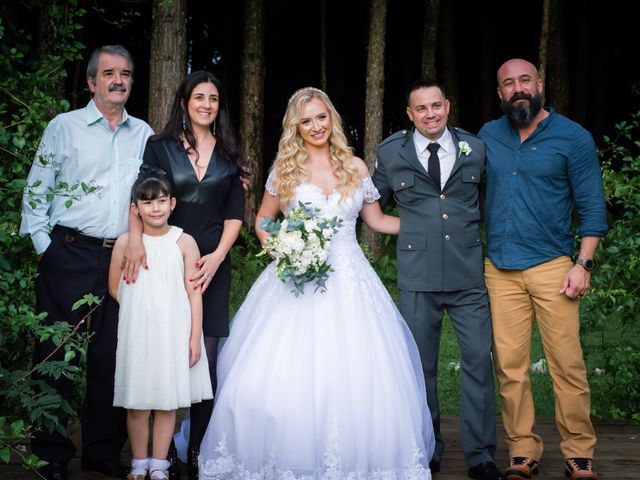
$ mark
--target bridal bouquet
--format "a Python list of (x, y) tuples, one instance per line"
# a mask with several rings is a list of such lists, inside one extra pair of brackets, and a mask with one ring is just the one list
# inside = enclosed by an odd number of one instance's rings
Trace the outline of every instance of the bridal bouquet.
[(271, 235), (266, 241), (262, 251), (258, 255), (271, 254), (276, 260), (276, 275), (285, 283), (292, 280), (294, 288), (292, 292), (297, 296), (304, 291), (304, 285), (313, 281), (316, 287), (314, 291), (326, 291), (325, 283), (328, 278), (328, 274), (333, 270), (327, 260), (332, 236), (342, 225), (342, 220), (336, 217), (330, 218), (319, 217), (320, 210), (311, 208), (300, 202), (298, 207), (291, 211), (282, 221), (278, 220), (274, 222), (269, 216), (260, 221), (260, 228)]

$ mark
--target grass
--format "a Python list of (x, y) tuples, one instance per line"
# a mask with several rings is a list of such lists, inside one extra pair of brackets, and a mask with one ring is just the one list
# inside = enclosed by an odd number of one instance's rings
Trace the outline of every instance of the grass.
[[(438, 391), (442, 415), (458, 416), (460, 407), (460, 372), (455, 370), (454, 365), (459, 364), (460, 358), (458, 343), (450, 320), (445, 316), (442, 331), (439, 357), (438, 380)], [(532, 373), (531, 378), (536, 414), (540, 416), (554, 416), (554, 405), (552, 384), (549, 374)], [(537, 328), (534, 325), (534, 332), (532, 336), (532, 350), (531, 359), (532, 363), (544, 358), (542, 346)], [(496, 404), (497, 410), (496, 414), (500, 414), (500, 400), (497, 387), (497, 381), (494, 377), (494, 382), (496, 393)]]

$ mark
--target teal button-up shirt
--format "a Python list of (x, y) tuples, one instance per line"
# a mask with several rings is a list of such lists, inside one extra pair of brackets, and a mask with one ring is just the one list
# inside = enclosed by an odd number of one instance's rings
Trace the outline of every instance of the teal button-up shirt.
[(519, 133), (505, 116), (484, 125), (479, 134), (486, 144), (487, 158), (485, 217), (488, 256), (495, 266), (502, 269), (524, 270), (561, 256), (574, 256), (575, 236), (572, 220), (574, 209), (579, 220), (578, 235), (600, 237), (607, 233), (606, 211), (600, 166), (592, 136), (578, 124), (550, 109), (550, 114), (524, 142), (520, 141)]

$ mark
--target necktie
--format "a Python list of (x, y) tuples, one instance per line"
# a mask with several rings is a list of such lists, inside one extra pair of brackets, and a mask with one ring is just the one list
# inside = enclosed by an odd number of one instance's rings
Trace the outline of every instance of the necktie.
[(428, 161), (428, 172), (436, 185), (438, 191), (440, 191), (441, 185), (441, 178), (439, 158), (437, 152), (441, 146), (439, 144), (434, 142), (435, 143), (430, 143), (427, 147), (430, 153)]

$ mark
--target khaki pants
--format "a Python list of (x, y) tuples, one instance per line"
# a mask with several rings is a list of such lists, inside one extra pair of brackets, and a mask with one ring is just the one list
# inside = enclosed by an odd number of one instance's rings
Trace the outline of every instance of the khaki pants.
[(561, 439), (561, 450), (566, 458), (578, 457), (593, 458), (596, 439), (590, 417), (590, 394), (579, 337), (579, 301), (570, 299), (559, 292), (564, 278), (573, 264), (568, 257), (560, 257), (537, 266), (521, 271), (497, 269), (489, 260), (485, 259), (485, 277), (490, 299), (494, 341), (494, 363), (502, 401), (502, 414), (510, 457), (530, 457), (540, 460), (543, 450), (543, 441), (535, 432), (535, 414), (529, 374), (532, 327), (535, 318), (537, 319), (548, 367), (553, 383), (556, 423)]

